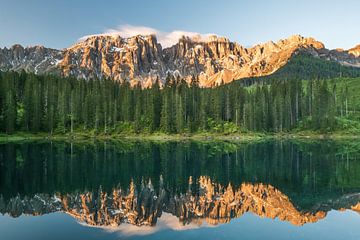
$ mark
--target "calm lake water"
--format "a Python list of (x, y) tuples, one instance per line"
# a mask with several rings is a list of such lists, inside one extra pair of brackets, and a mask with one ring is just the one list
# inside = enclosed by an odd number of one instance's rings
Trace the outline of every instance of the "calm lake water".
[(0, 143), (0, 239), (9, 240), (38, 239), (225, 239), (360, 239), (360, 142), (334, 142), (330, 141), (308, 142), (271, 141), (256, 143), (204, 142), (142, 142), (125, 141), (121, 142), (70, 143), (62, 142), (44, 142)]

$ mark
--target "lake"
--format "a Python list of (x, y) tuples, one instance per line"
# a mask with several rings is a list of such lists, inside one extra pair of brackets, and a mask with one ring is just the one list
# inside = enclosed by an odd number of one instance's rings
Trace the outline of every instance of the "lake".
[(80, 143), (39, 141), (0, 143), (0, 239), (9, 240), (38, 239), (228, 239), (360, 239), (360, 141), (277, 141), (273, 140), (253, 143), (177, 141), (164, 142), (134, 141), (84, 142)]

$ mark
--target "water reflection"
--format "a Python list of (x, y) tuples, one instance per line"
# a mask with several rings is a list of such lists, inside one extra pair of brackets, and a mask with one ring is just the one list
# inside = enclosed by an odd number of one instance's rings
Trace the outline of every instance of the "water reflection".
[[(226, 187), (214, 183), (207, 177), (200, 177), (198, 194), (193, 194), (190, 190), (184, 194), (173, 194), (165, 190), (161, 182), (159, 191), (155, 191), (150, 181), (137, 190), (132, 182), (127, 192), (120, 188), (108, 193), (101, 191), (59, 195), (37, 194), (31, 198), (23, 198), (18, 197), (12, 198), (5, 204), (3, 197), (0, 201), (1, 212), (10, 214), (13, 218), (24, 214), (36, 216), (58, 211), (62, 211), (91, 226), (118, 226), (122, 223), (129, 223), (139, 226), (154, 226), (163, 213), (169, 213), (177, 217), (183, 225), (194, 223), (201, 225), (203, 221), (212, 225), (229, 222), (233, 218), (241, 217), (245, 212), (251, 212), (259, 216), (274, 218), (290, 222), (295, 225), (300, 225), (310, 222), (315, 222), (325, 217), (326, 213), (322, 211), (314, 212), (301, 212), (294, 207), (288, 197), (272, 186), (261, 184), (243, 184), (234, 190), (230, 184)], [(353, 201), (358, 201), (360, 197), (356, 196)], [(188, 187), (191, 189), (191, 180)]]
[(0, 145), (0, 194), (0, 212), (15, 217), (23, 215), (41, 215), (54, 212), (64, 212), (72, 216), (82, 223), (92, 226), (117, 227), (126, 222), (136, 226), (155, 226), (160, 219), (170, 224), (171, 216), (175, 216), (182, 226), (188, 227), (226, 223), (249, 212), (262, 217), (279, 219), (297, 225), (316, 222), (326, 217), (328, 211), (345, 209), (360, 210), (360, 164), (357, 144), (351, 143), (319, 142), (315, 143), (294, 143), (273, 141), (254, 144), (179, 142), (162, 143), (144, 142), (96, 143), (77, 144), (44, 142), (40, 143), (4, 144)]

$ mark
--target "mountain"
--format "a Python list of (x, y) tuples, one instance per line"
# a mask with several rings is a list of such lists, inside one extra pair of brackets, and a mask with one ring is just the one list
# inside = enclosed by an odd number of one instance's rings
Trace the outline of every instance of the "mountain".
[(62, 51), (43, 47), (44, 46), (37, 46), (24, 48), (23, 46), (17, 44), (8, 49), (6, 48), (0, 50), (0, 70), (5, 71), (11, 70), (16, 71), (24, 70), (28, 72), (33, 72), (37, 74), (42, 74), (50, 72), (55, 72), (59, 62), (62, 58)]
[(360, 44), (355, 47), (349, 50), (348, 52), (356, 57), (360, 57)]
[(244, 78), (266, 76), (271, 74), (282, 68), (298, 53), (305, 53), (317, 59), (337, 62), (344, 66), (360, 68), (360, 45), (348, 50), (337, 49), (329, 50), (320, 42), (312, 38), (306, 38), (299, 35), (295, 35), (283, 40), (261, 44), (246, 48), (223, 37), (211, 36), (206, 41), (183, 36), (175, 45), (163, 49), (155, 35), (144, 36), (140, 35), (128, 38), (123, 38), (118, 35), (94, 35), (86, 38), (68, 48), (61, 50), (50, 49), (40, 46), (25, 48), (19, 45), (15, 45), (9, 49), (0, 49), (0, 70), (4, 71), (13, 70), (17, 71), (22, 70), (39, 74), (59, 74), (65, 76), (73, 76), (79, 78), (110, 78), (116, 81), (129, 82), (133, 85), (139, 82), (144, 86), (148, 86), (159, 80), (164, 84), (168, 76), (181, 77), (190, 82), (197, 79), (202, 87), (210, 87)]
[[(57, 193), (52, 195), (41, 193), (23, 197), (19, 195), (10, 199), (5, 199), (0, 195), (0, 213), (16, 217), (23, 215), (41, 215), (56, 212), (63, 212), (72, 216), (80, 222), (91, 226), (116, 227), (124, 223), (140, 226), (155, 226), (158, 220), (167, 213), (177, 217), (180, 225), (188, 225), (192, 223), (200, 224), (205, 222), (211, 225), (226, 223), (249, 212), (258, 216), (286, 221), (296, 226), (300, 226), (309, 223), (314, 223), (325, 218), (328, 212), (334, 209), (338, 210), (351, 209), (359, 212), (359, 194), (344, 195), (341, 199), (334, 199), (330, 201), (317, 203), (312, 210), (300, 211), (286, 195), (271, 185), (259, 183), (244, 183), (234, 189), (230, 184), (226, 187), (213, 182), (209, 177), (200, 176), (196, 183), (192, 183), (192, 178), (189, 179), (189, 187), (186, 193), (175, 193), (165, 189), (161, 181), (158, 191), (155, 189), (150, 180), (137, 187), (132, 181), (128, 189), (115, 188), (109, 192), (105, 192), (101, 188), (97, 191), (89, 191), (63, 194)], [(192, 192), (193, 184), (197, 190)]]

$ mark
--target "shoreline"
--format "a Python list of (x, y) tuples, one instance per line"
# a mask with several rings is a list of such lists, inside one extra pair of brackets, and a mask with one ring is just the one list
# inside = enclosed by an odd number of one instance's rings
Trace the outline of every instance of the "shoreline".
[(223, 141), (246, 142), (252, 142), (266, 140), (355, 140), (360, 139), (360, 135), (352, 134), (347, 134), (333, 133), (323, 134), (312, 132), (286, 133), (276, 133), (272, 134), (268, 133), (235, 133), (226, 135), (224, 134), (205, 133), (187, 134), (164, 134), (160, 133), (150, 134), (121, 134), (105, 135), (101, 134), (97, 135), (93, 135), (81, 133), (65, 134), (57, 134), (51, 135), (47, 133), (28, 133), (20, 132), (9, 135), (7, 134), (0, 134), (0, 142), (8, 142), (31, 141), (41, 140), (60, 141), (72, 141), (72, 142), (93, 140), (91, 141), (105, 141), (109, 140), (111, 141), (132, 140), (136, 141), (140, 140), (155, 141), (200, 141)]

